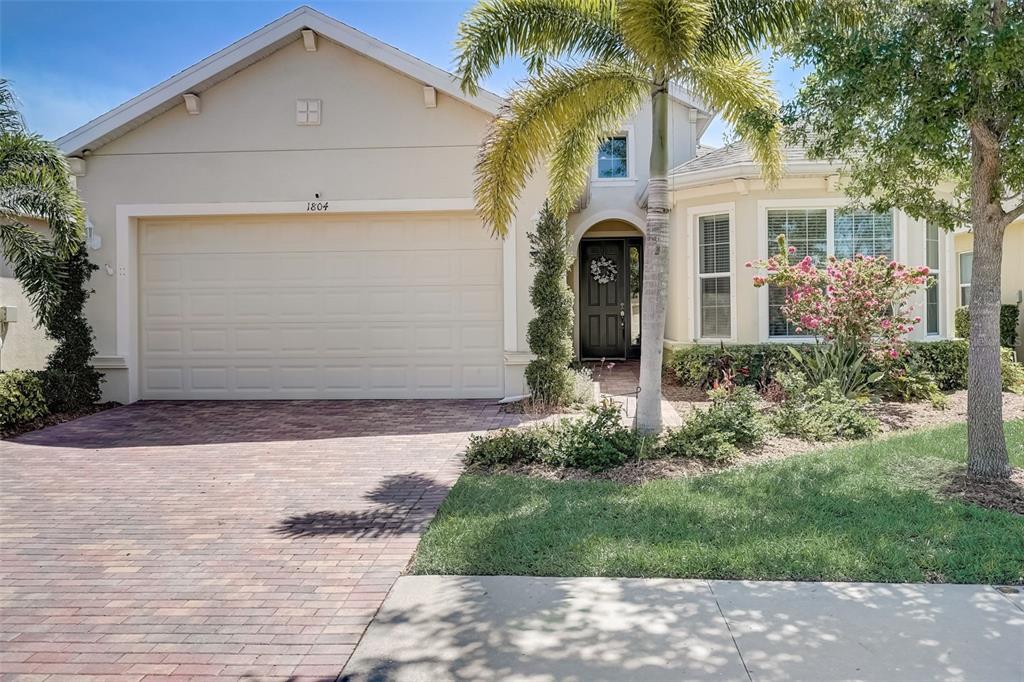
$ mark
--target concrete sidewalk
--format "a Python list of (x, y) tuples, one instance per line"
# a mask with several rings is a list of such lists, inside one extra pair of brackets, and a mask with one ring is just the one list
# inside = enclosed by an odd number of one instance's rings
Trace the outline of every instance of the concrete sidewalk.
[(589, 682), (600, 680), (802, 680), (818, 682), (837, 680), (943, 680), (1017, 682), (1024, 680), (1024, 593), (1005, 594), (990, 586), (705, 581), (701, 580), (422, 576), (399, 578), (340, 678), (347, 681), (546, 680)]

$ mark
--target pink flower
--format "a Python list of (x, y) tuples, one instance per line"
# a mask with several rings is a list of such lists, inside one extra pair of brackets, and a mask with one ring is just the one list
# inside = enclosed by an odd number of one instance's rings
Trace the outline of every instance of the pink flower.
[(888, 354), (890, 358), (895, 359), (899, 357), (899, 355), (898, 351), (894, 348), (888, 351)]
[(887, 319), (883, 319), (880, 324), (880, 325), (883, 330), (887, 330), (891, 328), (892, 324), (891, 320)]
[(925, 266), (921, 266), (918, 270), (919, 274), (927, 275), (931, 272), (930, 271), (929, 267)]
[(916, 316), (912, 319), (915, 324), (919, 324), (922, 320), (921, 316)]
[(792, 246), (788, 247), (787, 252), (791, 255), (795, 254), (797, 251), (796, 247)]
[(748, 260), (745, 264), (745, 267), (750, 268), (754, 267), (753, 266), (753, 262)]
[(753, 284), (755, 287), (759, 287), (763, 286), (766, 282), (766, 278), (762, 276), (755, 276), (753, 279)]

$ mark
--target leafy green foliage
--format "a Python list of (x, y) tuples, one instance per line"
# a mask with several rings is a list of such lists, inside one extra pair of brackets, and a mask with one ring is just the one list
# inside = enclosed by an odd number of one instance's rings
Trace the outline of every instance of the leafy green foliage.
[[(7, 81), (0, 78), (0, 255), (11, 264), (14, 273), (43, 325), (49, 322), (59, 299), (62, 282), (60, 262), (75, 250), (84, 233), (84, 211), (73, 184), (64, 155), (51, 143), (25, 130), (23, 121), (14, 107), (14, 97)], [(45, 236), (33, 226), (29, 219), (39, 220), (48, 225), (50, 237)]]
[(554, 423), (517, 429), (504, 429), (492, 435), (471, 437), (466, 454), (466, 463), (487, 465), (538, 462), (554, 466), (601, 470), (620, 465), (629, 460), (638, 459), (644, 447), (644, 438), (623, 424), (621, 408), (617, 403), (609, 400), (588, 408), (584, 416), (564, 418)]
[[(464, 91), (476, 93), (480, 84), (507, 56), (523, 57), (532, 76), (509, 95), (506, 106), (491, 125), (479, 157), (475, 196), (483, 220), (496, 234), (504, 234), (515, 212), (513, 207), (529, 176), (544, 158), (548, 160), (549, 198), (553, 210), (560, 215), (569, 212), (583, 187), (600, 140), (636, 110), (645, 96), (662, 102), (670, 83), (682, 83), (720, 113), (750, 146), (768, 179), (775, 180), (781, 169), (779, 107), (770, 79), (750, 52), (787, 35), (812, 6), (811, 0), (629, 0), (622, 2), (579, 0), (480, 0), (466, 15), (458, 30), (456, 70)], [(650, 159), (665, 159), (667, 135), (654, 135), (659, 145)]]
[(931, 374), (917, 365), (912, 361), (903, 366), (889, 367), (878, 386), (878, 392), (886, 398), (903, 402), (931, 401), (936, 408), (944, 408), (948, 403), (948, 399), (939, 389)]
[(627, 461), (638, 457), (642, 437), (623, 424), (621, 408), (617, 403), (607, 400), (598, 405), (590, 407), (583, 418), (562, 420), (553, 429), (552, 447), (541, 455), (541, 462), (555, 466), (601, 470), (620, 465)]
[[(609, 481), (541, 480), (521, 476), (465, 474), (451, 491), (418, 546), (413, 572), (421, 574), (660, 577), (712, 579), (801, 580), (1015, 584), (1024, 583), (1024, 518), (946, 498), (941, 493), (945, 474), (962, 467), (967, 428), (959, 425), (849, 445), (823, 452), (685, 479), (652, 481), (641, 485), (621, 485)], [(1006, 423), (1012, 464), (1024, 467), (1024, 419)]]
[(792, 346), (787, 346), (796, 364), (812, 386), (818, 386), (830, 381), (834, 382), (840, 391), (849, 398), (867, 397), (871, 389), (884, 375), (882, 371), (868, 372), (865, 353), (854, 346), (836, 342), (825, 344), (815, 344), (811, 353), (799, 352)]
[[(769, 385), (775, 372), (792, 368), (795, 361), (785, 344), (758, 344), (754, 345), (693, 345), (680, 348), (668, 354), (667, 367), (682, 385), (698, 387), (707, 390), (717, 385), (753, 386), (763, 388)], [(798, 352), (809, 352), (809, 347), (805, 344), (793, 346)]]
[(774, 426), (780, 433), (816, 442), (839, 440), (849, 440), (868, 437), (876, 433), (879, 427), (878, 421), (864, 413), (857, 401), (846, 396), (837, 379), (827, 379), (818, 385), (809, 387), (807, 379), (799, 372), (782, 373), (775, 377), (785, 392), (785, 397), (772, 417)]
[(768, 423), (757, 408), (758, 396), (753, 389), (742, 387), (730, 391), (719, 389), (712, 392), (712, 404), (707, 410), (695, 409), (679, 428), (671, 430), (666, 434), (659, 453), (665, 457), (681, 457), (719, 461), (731, 459), (737, 452), (739, 448), (752, 447), (760, 444), (768, 431)]
[(43, 375), (47, 403), (51, 412), (60, 412), (72, 410), (98, 402), (101, 396), (100, 385), (103, 379), (101, 373), (92, 367), (91, 362), (96, 353), (93, 331), (86, 319), (84, 308), (90, 294), (89, 281), (91, 273), (98, 268), (90, 262), (83, 244), (62, 263), (63, 284), (53, 317), (46, 326), (47, 336), (56, 342), (56, 346), (48, 358), (46, 369)]
[(552, 431), (548, 428), (528, 428), (524, 429), (506, 428), (493, 434), (481, 435), (471, 434), (465, 456), (465, 460), (468, 464), (491, 465), (504, 465), (516, 463), (531, 463), (539, 461), (542, 453), (551, 448)]
[[(1000, 345), (1009, 348), (1015, 348), (1017, 339), (1017, 332), (1020, 308), (1019, 304), (1003, 304), (1000, 309), (999, 325), (1000, 337)], [(955, 310), (955, 334), (961, 338), (969, 338), (970, 326), (969, 307), (960, 307)]]
[[(786, 119), (814, 157), (840, 160), (846, 165), (846, 192), (879, 210), (901, 207), (911, 215), (951, 228), (970, 221), (971, 125), (984, 127), (1001, 159), (995, 195), (985, 201), (1018, 195), (1024, 184), (1024, 86), (1024, 3), (1014, 0), (993, 3), (988, 0), (847, 0), (847, 20), (837, 21), (833, 7), (824, 4), (806, 18), (786, 49), (798, 66), (813, 68), (794, 100), (786, 107)], [(953, 195), (935, 193), (935, 188), (952, 181)]]
[(0, 373), (0, 428), (7, 428), (31, 421), (46, 415), (48, 411), (43, 389), (43, 382), (38, 373), (21, 370), (13, 370)]
[(573, 295), (567, 284), (567, 274), (572, 263), (569, 237), (564, 220), (557, 218), (546, 203), (541, 212), (535, 233), (529, 235), (531, 247), (530, 258), (535, 271), (534, 281), (530, 288), (530, 299), (537, 315), (529, 322), (527, 337), (530, 349), (537, 356), (526, 368), (526, 380), (534, 400), (553, 405), (562, 405), (571, 401), (574, 387), (574, 378), (569, 369), (573, 354), (571, 336), (573, 321)]

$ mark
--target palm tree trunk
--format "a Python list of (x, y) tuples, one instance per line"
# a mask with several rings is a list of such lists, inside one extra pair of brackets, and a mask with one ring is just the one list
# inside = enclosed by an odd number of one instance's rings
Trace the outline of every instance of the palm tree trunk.
[(652, 91), (652, 141), (644, 249), (644, 269), (642, 297), (640, 392), (637, 402), (637, 429), (643, 433), (658, 433), (661, 429), (661, 385), (668, 275), (670, 202), (667, 183), (668, 159), (668, 88), (667, 82), (656, 84)]
[(990, 479), (1010, 477), (1010, 468), (1002, 418), (1002, 406), (999, 327), (1002, 248), (1004, 229), (1002, 208), (995, 190), (1000, 164), (997, 142), (984, 124), (976, 123), (971, 126), (972, 184), (971, 191), (971, 214), (974, 237), (974, 255), (971, 286), (968, 385), (968, 473), (971, 477)]

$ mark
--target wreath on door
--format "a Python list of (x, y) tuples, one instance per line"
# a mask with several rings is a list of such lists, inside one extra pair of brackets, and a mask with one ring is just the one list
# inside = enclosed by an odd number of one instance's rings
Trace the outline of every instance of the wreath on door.
[(618, 271), (615, 262), (603, 256), (591, 260), (590, 265), (590, 271), (594, 280), (600, 284), (607, 284), (615, 281), (617, 277)]

